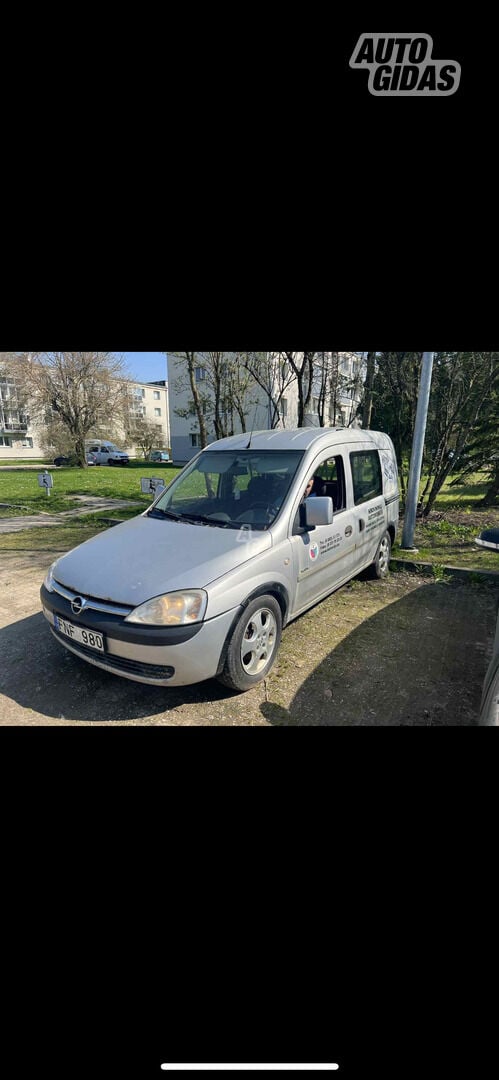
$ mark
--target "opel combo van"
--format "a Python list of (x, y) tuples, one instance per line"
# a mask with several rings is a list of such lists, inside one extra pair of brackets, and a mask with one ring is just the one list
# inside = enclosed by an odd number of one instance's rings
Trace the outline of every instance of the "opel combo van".
[(51, 567), (41, 589), (43, 612), (57, 641), (78, 656), (95, 665), (126, 678), (155, 685), (181, 686), (214, 677), (239, 692), (251, 688), (268, 674), (276, 658), (283, 626), (370, 565), (378, 577), (386, 576), (399, 513), (397, 464), (391, 439), (385, 434), (364, 430), (303, 428), (289, 431), (275, 430), (240, 434), (210, 444), (195, 457), (141, 515), (101, 533), (58, 559)]

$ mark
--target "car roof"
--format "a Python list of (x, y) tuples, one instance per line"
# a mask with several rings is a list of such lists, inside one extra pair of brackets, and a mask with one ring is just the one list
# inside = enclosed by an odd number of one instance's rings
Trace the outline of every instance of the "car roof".
[(288, 430), (261, 430), (250, 433), (247, 432), (225, 438), (209, 444), (205, 447), (203, 452), (210, 450), (218, 451), (251, 449), (256, 450), (292, 450), (301, 449), (306, 450), (315, 445), (320, 449), (321, 444), (367, 442), (379, 447), (392, 448), (391, 440), (385, 433), (359, 428), (313, 428), (307, 427)]

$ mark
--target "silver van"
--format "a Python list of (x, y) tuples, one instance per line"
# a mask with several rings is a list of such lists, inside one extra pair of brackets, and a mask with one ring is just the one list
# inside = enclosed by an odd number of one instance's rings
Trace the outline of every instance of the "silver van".
[(289, 431), (264, 431), (236, 435), (211, 444), (196, 456), (141, 515), (101, 533), (58, 559), (51, 567), (41, 589), (43, 611), (57, 640), (78, 656), (110, 672), (144, 683), (175, 686), (191, 684), (213, 677), (239, 692), (251, 688), (267, 675), (276, 659), (283, 626), (370, 565), (379, 578), (388, 573), (391, 546), (397, 531), (399, 507), (397, 463), (392, 442), (386, 434), (364, 430), (303, 428)]

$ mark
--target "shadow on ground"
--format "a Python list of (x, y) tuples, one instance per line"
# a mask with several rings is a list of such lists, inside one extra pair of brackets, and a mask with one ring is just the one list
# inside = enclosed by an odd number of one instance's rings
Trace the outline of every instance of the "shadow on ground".
[(456, 726), (477, 724), (482, 687), (487, 667), (497, 607), (498, 587), (485, 585), (477, 586), (455, 582), (423, 585), (364, 620), (341, 640), (299, 688), (288, 707), (270, 699), (259, 706), (263, 715), (273, 725), (378, 726)]
[(266, 723), (276, 726), (464, 726), (477, 724), (482, 687), (491, 651), (499, 592), (495, 585), (453, 583), (424, 583), (401, 596), (378, 582), (368, 589), (361, 587), (338, 593), (286, 628), (276, 669), (266, 681), (247, 694), (236, 695), (213, 680), (186, 687), (153, 687), (114, 676), (84, 662), (56, 643), (41, 612), (19, 619), (0, 629), (0, 688), (3, 724), (86, 723), (115, 722), (194, 725)]
[[(150, 717), (152, 722), (163, 714), (167, 722), (169, 712), (183, 705), (200, 705), (199, 723), (203, 722), (203, 703), (220, 701), (234, 696), (214, 679), (191, 687), (155, 687), (114, 676), (78, 658), (58, 644), (51, 634), (44, 616), (40, 612), (0, 629), (0, 693), (26, 710), (32, 710), (36, 717), (35, 723), (43, 723), (43, 717), (69, 721), (131, 721)], [(9, 723), (9, 704), (6, 700), (2, 720)], [(176, 722), (183, 722), (179, 715)], [(29, 724), (29, 714), (25, 719)]]

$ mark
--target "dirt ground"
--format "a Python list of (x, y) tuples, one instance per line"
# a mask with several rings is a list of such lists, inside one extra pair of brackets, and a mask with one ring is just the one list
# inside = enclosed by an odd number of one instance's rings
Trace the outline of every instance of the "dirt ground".
[(498, 585), (439, 581), (407, 573), (392, 573), (386, 582), (371, 581), (364, 574), (295, 621), (284, 632), (278, 660), (267, 681), (246, 694), (235, 694), (213, 681), (182, 688), (154, 688), (107, 674), (67, 652), (53, 638), (40, 611), (39, 588), (47, 567), (60, 552), (2, 552), (0, 576), (0, 723), (6, 725), (62, 725), (101, 724), (129, 725), (294, 726), (459, 726), (476, 724), (483, 681), (491, 652), (499, 595)]

